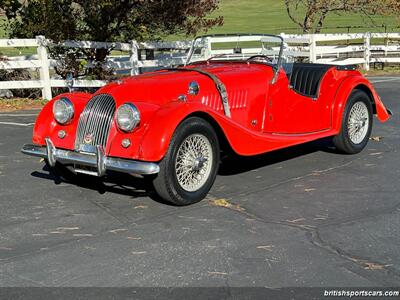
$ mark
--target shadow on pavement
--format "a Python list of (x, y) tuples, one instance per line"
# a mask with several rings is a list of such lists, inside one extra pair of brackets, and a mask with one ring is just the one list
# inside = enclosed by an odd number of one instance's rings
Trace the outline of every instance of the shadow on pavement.
[(225, 176), (234, 175), (275, 164), (312, 153), (320, 151), (331, 153), (338, 153), (334, 147), (330, 138), (326, 138), (295, 146), (274, 151), (259, 155), (246, 157), (232, 154), (222, 159), (219, 171), (219, 176)]
[[(154, 190), (152, 183), (152, 178), (141, 178), (119, 173), (109, 173), (105, 178), (99, 178), (87, 175), (79, 174), (75, 174), (69, 171), (56, 172), (45, 165), (41, 171), (35, 171), (30, 174), (34, 177), (53, 181), (57, 185), (63, 183), (68, 183), (76, 185), (82, 188), (96, 191), (103, 195), (107, 192), (135, 198), (142, 197), (149, 197), (155, 201), (164, 204), (170, 204), (158, 197)], [(275, 164), (319, 151), (337, 153), (332, 144), (330, 138), (320, 140), (255, 156), (247, 157), (232, 154), (222, 159), (219, 171), (219, 176), (230, 176)]]

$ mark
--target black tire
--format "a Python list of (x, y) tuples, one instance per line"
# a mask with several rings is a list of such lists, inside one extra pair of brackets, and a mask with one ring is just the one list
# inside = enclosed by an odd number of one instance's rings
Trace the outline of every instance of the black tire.
[[(369, 96), (364, 92), (360, 90), (354, 90), (350, 95), (347, 101), (342, 120), (341, 129), (339, 134), (333, 138), (333, 142), (337, 150), (340, 152), (348, 154), (355, 154), (360, 152), (364, 149), (368, 142), (370, 137), (372, 128), (373, 120), (372, 105)], [(366, 135), (361, 141), (353, 142), (350, 136), (349, 131), (349, 121), (350, 113), (355, 104), (360, 102), (366, 105), (368, 112), (368, 124), (368, 128), (366, 128)]]
[[(170, 203), (181, 206), (193, 204), (200, 201), (206, 197), (214, 182), (218, 171), (220, 150), (217, 136), (211, 125), (203, 119), (196, 117), (190, 117), (182, 122), (177, 128), (172, 138), (167, 152), (164, 158), (160, 163), (160, 171), (153, 183), (155, 190), (160, 197)], [(207, 170), (208, 175), (203, 180), (206, 182), (198, 189), (193, 191), (189, 191), (183, 188), (179, 182), (177, 172), (175, 167), (179, 150), (184, 141), (194, 135), (203, 137), (208, 140), (209, 152), (212, 152), (211, 166)], [(202, 161), (201, 165), (204, 165)]]

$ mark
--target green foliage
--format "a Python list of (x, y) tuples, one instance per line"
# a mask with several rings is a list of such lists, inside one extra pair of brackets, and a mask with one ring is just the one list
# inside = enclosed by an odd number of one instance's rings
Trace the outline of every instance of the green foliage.
[(218, 0), (166, 0), (160, 1), (146, 0), (31, 0), (23, 2), (19, 0), (0, 0), (0, 6), (5, 10), (9, 23), (9, 30), (11, 37), (33, 37), (37, 35), (43, 35), (57, 42), (68, 39), (106, 41), (126, 41), (132, 39), (141, 40), (154, 39), (162, 35), (179, 33), (188, 34), (194, 34), (201, 30), (206, 30), (214, 26), (222, 24), (223, 20), (220, 16), (208, 19), (207, 15), (218, 8)]
[[(219, 0), (164, 0), (160, 1), (150, 0), (33, 0), (26, 1), (16, 0), (0, 0), (0, 5), (4, 10), (8, 19), (7, 28), (12, 38), (28, 38), (43, 35), (54, 42), (49, 48), (51, 55), (59, 62), (55, 69), (57, 73), (65, 79), (70, 72), (76, 78), (82, 76), (94, 76), (100, 79), (111, 79), (113, 71), (104, 67), (104, 61), (113, 49), (72, 49), (66, 49), (60, 46), (64, 40), (89, 40), (103, 42), (156, 39), (163, 35), (177, 34), (195, 34), (200, 30), (206, 30), (217, 25), (222, 25), (223, 19), (219, 16), (212, 18), (206, 16), (217, 9)], [(86, 69), (86, 63), (90, 63), (90, 67)]]
[(27, 5), (22, 5), (19, 0), (0, 0), (0, 2), (7, 2), (8, 4), (2, 4), (8, 20), (7, 26), (11, 37), (26, 38), (33, 37), (37, 35), (44, 35), (57, 41), (74, 38), (77, 33), (77, 29), (75, 25), (76, 19), (73, 15), (73, 10), (71, 10), (72, 0), (57, 0), (53, 1), (43, 0), (30, 0)]

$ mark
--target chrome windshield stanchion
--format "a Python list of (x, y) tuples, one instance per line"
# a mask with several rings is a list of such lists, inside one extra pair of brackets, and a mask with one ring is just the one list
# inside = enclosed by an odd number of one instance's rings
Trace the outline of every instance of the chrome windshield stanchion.
[(47, 158), (48, 162), (51, 167), (54, 167), (56, 163), (56, 149), (53, 143), (50, 139), (51, 138), (45, 138), (46, 145), (47, 151)]

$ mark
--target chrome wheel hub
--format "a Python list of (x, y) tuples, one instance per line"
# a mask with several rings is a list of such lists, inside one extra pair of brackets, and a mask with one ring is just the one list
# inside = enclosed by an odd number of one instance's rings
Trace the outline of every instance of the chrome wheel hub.
[(178, 182), (183, 189), (189, 192), (195, 192), (204, 186), (211, 173), (213, 160), (213, 155), (211, 143), (203, 134), (194, 134), (189, 136), (183, 141), (178, 150), (175, 163), (175, 169)]
[(347, 127), (350, 140), (355, 144), (360, 144), (365, 138), (368, 132), (369, 126), (369, 114), (367, 106), (364, 102), (356, 102), (351, 109), (349, 114)]

